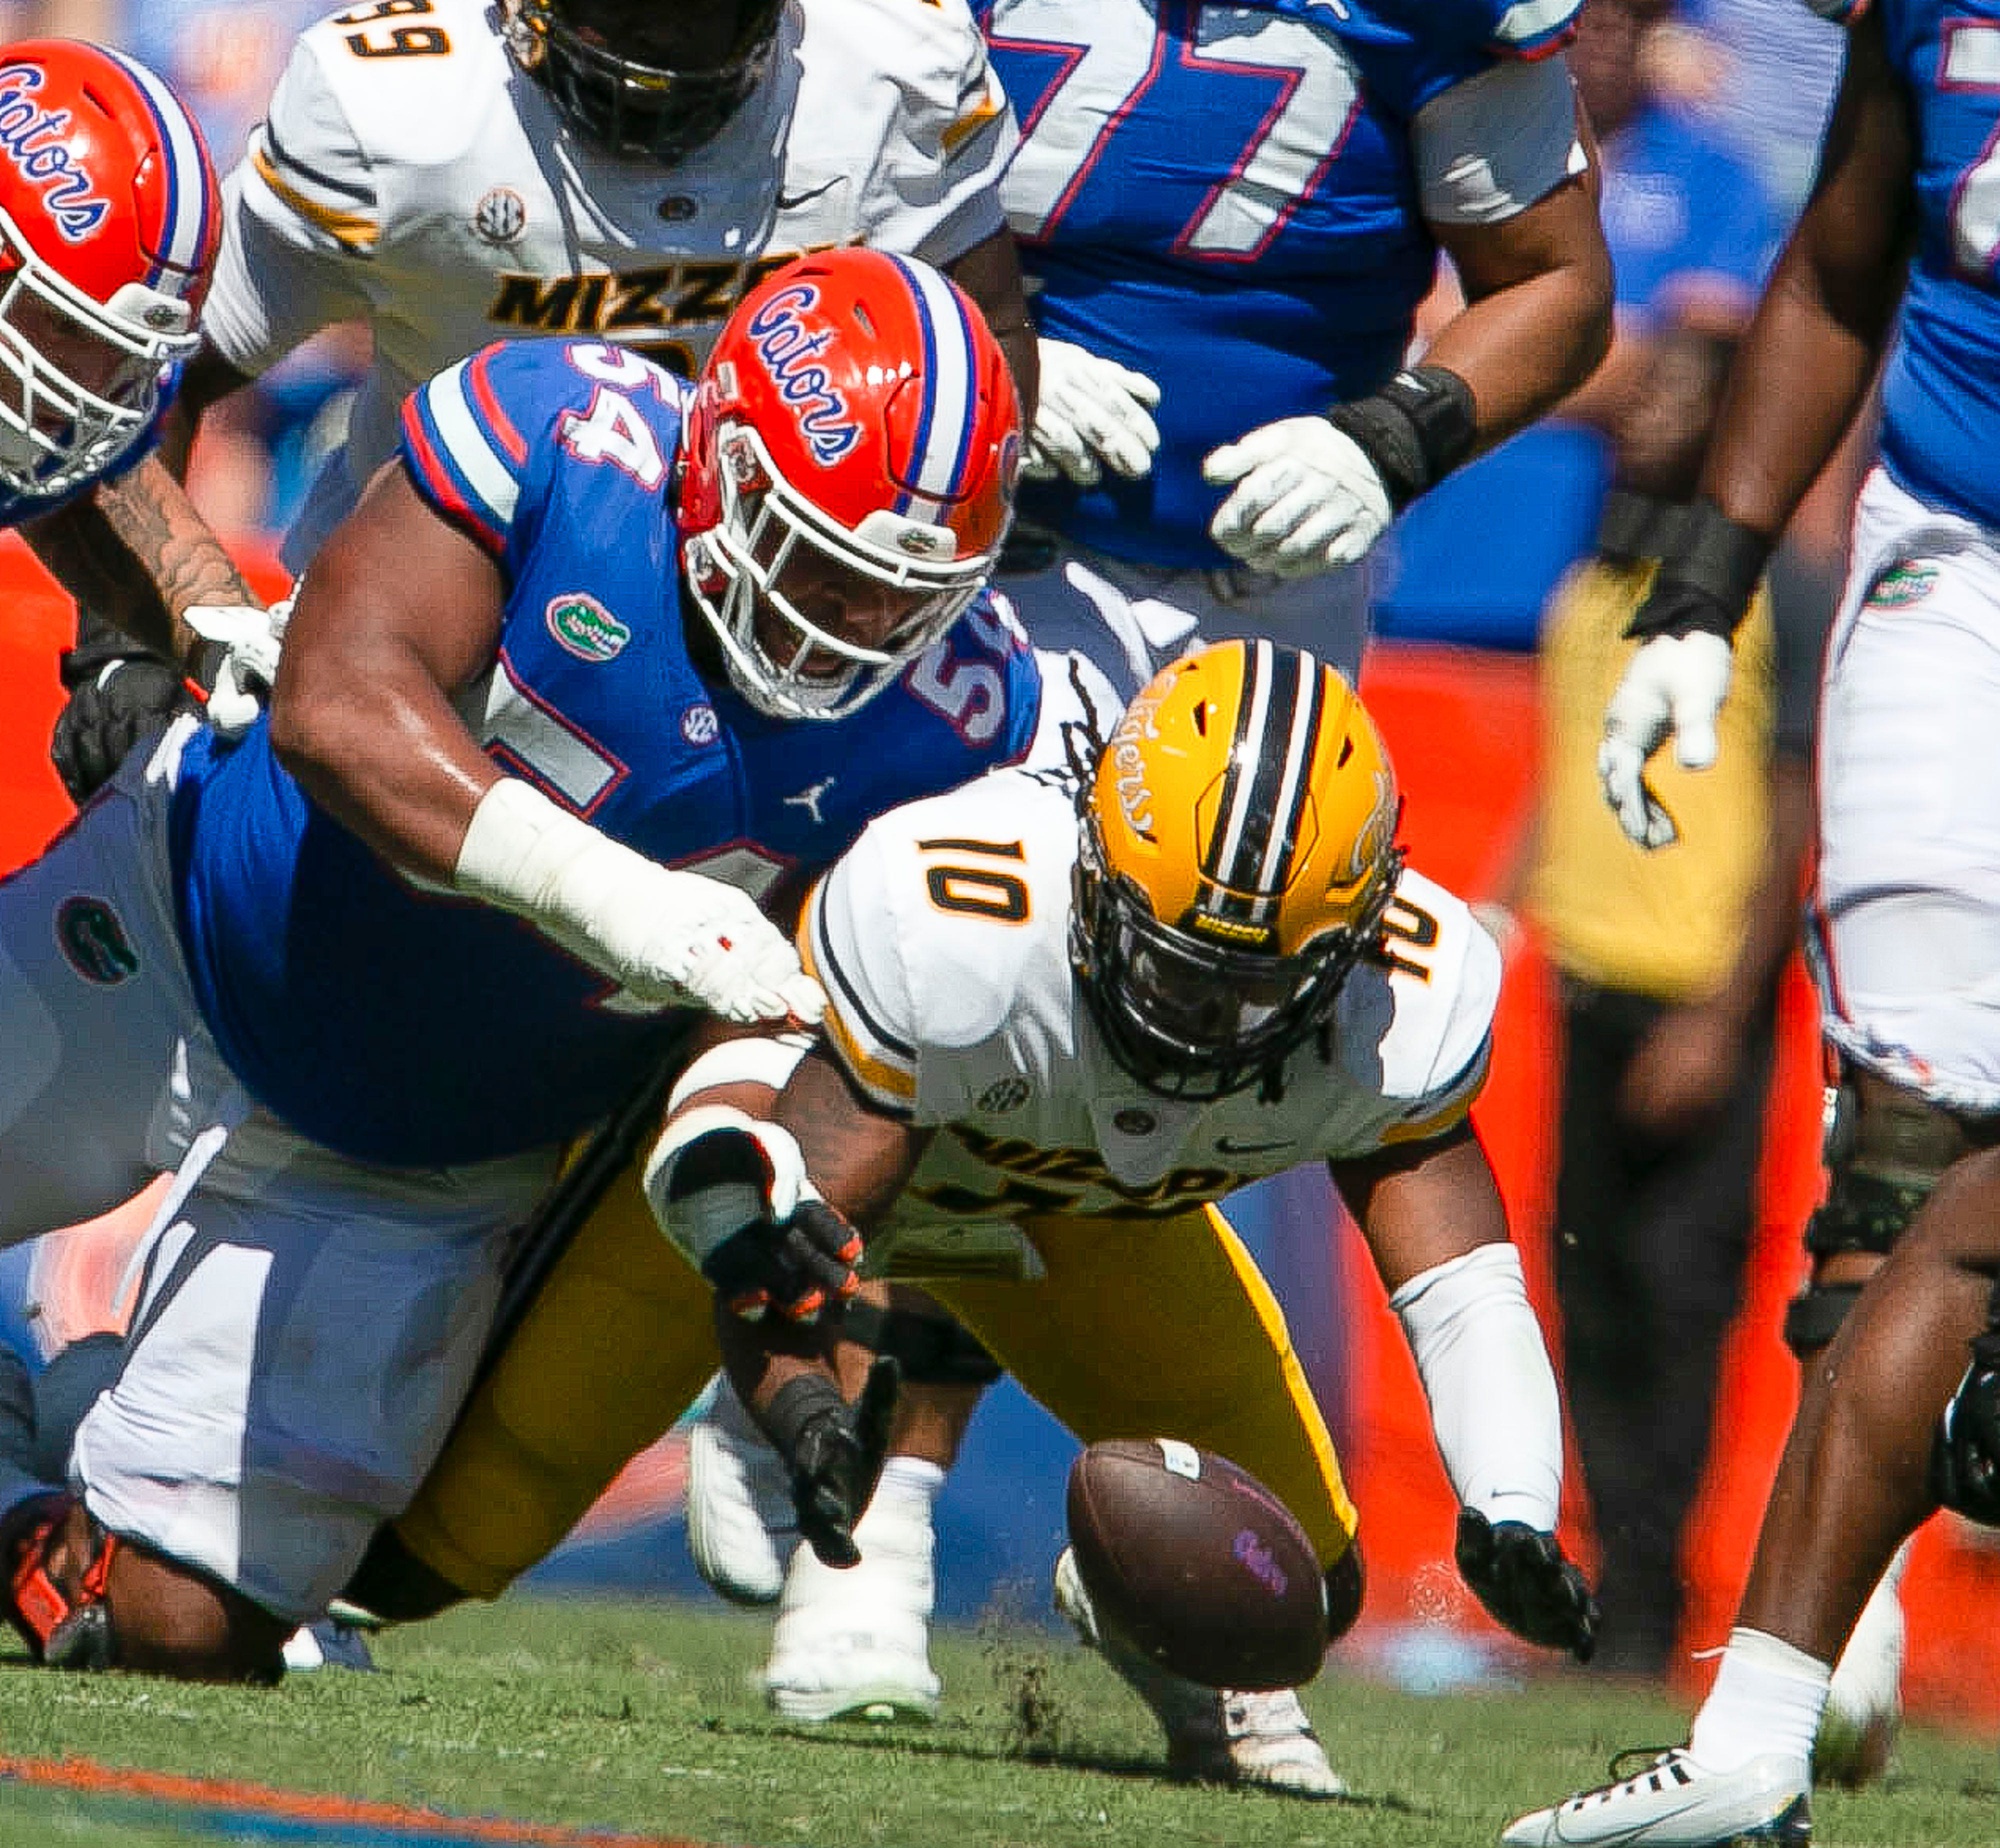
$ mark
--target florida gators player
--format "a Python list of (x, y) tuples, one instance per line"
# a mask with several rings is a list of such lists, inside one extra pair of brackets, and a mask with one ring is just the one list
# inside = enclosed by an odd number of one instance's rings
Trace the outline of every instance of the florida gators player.
[(550, 1176), (554, 1152), (670, 1057), (700, 1010), (741, 1021), (816, 1018), (822, 998), (757, 902), (783, 903), (787, 878), (833, 859), (874, 811), (1021, 754), (1040, 699), (1031, 655), (975, 604), (1009, 518), (1019, 416), (1004, 356), (966, 297), (927, 265), (851, 249), (789, 265), (744, 299), (694, 390), (640, 355), (595, 341), (502, 344), (441, 374), (406, 404), (400, 453), (320, 555), (299, 600), (271, 711), (234, 744), (185, 719), (121, 773), (51, 851), (0, 889), (0, 1148), (7, 1238), (89, 1217), (165, 1166), (177, 1170), (119, 1376), (78, 1429), (71, 1494), (18, 1500), (6, 1528), (10, 1613), (43, 1660), (228, 1678), (274, 1676), (284, 1635), (341, 1588), (376, 1523), (397, 1511), (431, 1463), (479, 1352), (511, 1238)]
[[(1456, 898), (1402, 865), (1395, 777), (1367, 712), (1339, 675), (1307, 654), (1262, 642), (1221, 644), (1185, 657), (1142, 690), (1084, 779), (1011, 771), (881, 817), (814, 891), (799, 932), (803, 958), (829, 996), (820, 1041), (735, 1042), (696, 1059), (682, 1075), (645, 1186), (663, 1226), (733, 1302), (754, 1285), (783, 1302), (789, 1199), (819, 1197), (865, 1230), (872, 1273), (927, 1281), (1032, 1394), (1087, 1441), (1162, 1432), (1230, 1451), (1297, 1512), (1321, 1551), (1336, 1635), (1354, 1620), (1360, 1587), (1354, 1513), (1275, 1301), (1211, 1201), (1247, 1180), (1304, 1162), (1329, 1162), (1411, 1341), (1461, 1512), (1457, 1558), (1493, 1614), (1536, 1643), (1591, 1654), (1595, 1606), (1553, 1537), (1562, 1464), (1557, 1392), (1489, 1167), (1465, 1114), (1485, 1075), (1499, 954)], [(1058, 1602), (1162, 1720), (1175, 1773), (1323, 1797), (1342, 1792), (1295, 1696), (1208, 1689), (1169, 1675), (1099, 1622), (1067, 1563), (1057, 1566)], [(766, 1424), (780, 1433), (832, 1390), (785, 1344), (725, 1321), (724, 1346)], [(865, 1557), (879, 1529), (872, 1508), (855, 1535)]]
[[(1609, 339), (1611, 287), (1584, 131), (1560, 51), (1577, 7), (1568, 0), (1537, 3), (1204, 4), (1204, 0), (988, 0), (978, 9), (1022, 129), (1001, 193), (1030, 278), (1044, 384), (1032, 432), (1019, 549), (1039, 538), (1046, 562), (1007, 586), (1038, 642), (1093, 640), (1095, 657), (1127, 692), (1194, 637), (1269, 633), (1356, 670), (1366, 621), (1365, 556), (1398, 509), (1461, 461), (1548, 409), (1591, 371)], [(1456, 266), (1470, 303), (1405, 370), (1415, 311), (1431, 287), (1440, 248)]]
[(1885, 354), (1877, 453), (1856, 507), (1848, 585), (1828, 645), (1819, 747), (1820, 857), (1813, 911), (1824, 1030), (1840, 1065), (1827, 1142), (1828, 1196), (1806, 1233), (1815, 1269), (1788, 1322), (1795, 1345), (1814, 1350), (1730, 1642), (1686, 1746), (1605, 1787), (1519, 1819), (1504, 1836), (1509, 1844), (1809, 1842), (1809, 1775), (1834, 1666), (1902, 1541), (1942, 1503), (1983, 1521), (2000, 1521), (2000, 1295), (2000, 1167), (2000, 1036), (1990, 950), (2000, 923), (2000, 827), (1988, 765), (2000, 722), (2000, 506), (1989, 456), (2000, 435), (2000, 299), (1996, 299), (1996, 134), (2000, 134), (2000, 9), (1910, 0), (1814, 3), (1850, 21), (1843, 77), (1813, 193), (1742, 347), (1691, 520), (1633, 625), (1642, 640), (1607, 711), (1599, 772), (1627, 833), (1647, 847), (1672, 839), (1672, 823), (1644, 782), (1644, 760), (1671, 735), (1682, 763), (1701, 765), (1729, 677), (1730, 643), (1772, 545), (1868, 395)]
[[(634, 345), (691, 377), (741, 294), (777, 264), (805, 251), (858, 242), (922, 257), (968, 289), (1008, 349), (1025, 402), (1032, 401), (1034, 345), (996, 193), (1014, 122), (962, 0), (723, 0), (677, 8), (636, 0), (362, 0), (302, 33), (246, 155), (224, 184), (224, 232), (215, 285), (167, 447), (179, 458), (201, 413), (337, 322), (366, 322), (373, 351), (344, 439), (328, 457), (282, 547), (288, 567), (299, 571), (395, 445), (399, 404), (415, 384), (495, 338), (570, 334)], [(63, 714), (57, 741), (74, 793), (114, 755), (89, 741), (99, 703), (87, 694)]]
[[(52, 39), (0, 45), (0, 526), (20, 529), (32, 549), (73, 595), (91, 598), (107, 618), (177, 662), (210, 673), (214, 664), (179, 618), (190, 605), (244, 597), (236, 571), (152, 451), (161, 419), (198, 340), (194, 327), (210, 283), (221, 221), (216, 182), (198, 126), (168, 85), (128, 56), (81, 41)], [(100, 501), (92, 491), (110, 481), (119, 492)]]

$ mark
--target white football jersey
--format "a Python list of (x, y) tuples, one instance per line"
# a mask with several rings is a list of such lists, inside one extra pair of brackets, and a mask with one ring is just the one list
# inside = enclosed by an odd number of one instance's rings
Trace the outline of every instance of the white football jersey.
[(939, 1130), (884, 1229), (895, 1234), (1049, 1213), (1164, 1213), (1221, 1197), (1245, 1182), (1311, 1160), (1353, 1158), (1443, 1130), (1464, 1116), (1484, 1080), (1501, 967), (1497, 948), (1456, 896), (1406, 870), (1391, 908), (1388, 965), (1362, 964), (1346, 978), (1325, 1056), (1309, 1041), (1287, 1060), (1281, 1082), (1205, 1103), (1152, 1094), (1114, 1061), (1095, 1028), (1070, 969), (1068, 934), (1078, 816), (1065, 778), (1009, 769), (878, 818), (812, 893), (801, 935), (810, 965), (829, 995), (823, 1032), (854, 1080), (877, 1105)]
[(356, 405), (346, 453), (329, 462), (285, 548), (292, 564), (306, 559), (394, 446), (400, 401), (417, 384), (497, 337), (594, 333), (643, 346), (684, 374), (697, 370), (736, 299), (770, 267), (809, 249), (864, 242), (946, 264), (1002, 228), (996, 183), (1016, 138), (1012, 115), (963, 0), (794, 0), (783, 17), (772, 75), (715, 140), (676, 165), (603, 156), (565, 134), (550, 96), (510, 61), (490, 0), (419, 0), (385, 17), (364, 8), (323, 20), (303, 33), (243, 160), (224, 183), (224, 239), (202, 327), (224, 358), (254, 376), (328, 324), (358, 318), (372, 325), (376, 356)]

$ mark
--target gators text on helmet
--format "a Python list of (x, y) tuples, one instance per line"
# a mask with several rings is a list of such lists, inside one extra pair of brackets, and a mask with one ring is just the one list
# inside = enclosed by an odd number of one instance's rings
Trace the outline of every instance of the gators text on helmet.
[(688, 590), (720, 642), (732, 677), (753, 705), (778, 717), (835, 719), (855, 710), (943, 637), (989, 577), (1010, 519), (1020, 445), (1020, 412), (1004, 355), (976, 306), (941, 273), (918, 260), (852, 247), (800, 258), (775, 272), (741, 302), (717, 340), (690, 405), (678, 499)]
[(152, 423), (167, 368), (190, 355), (219, 236), (220, 208), (212, 165), (198, 126), (167, 84), (120, 53), (75, 40), (30, 40), (0, 48), (0, 484), (18, 494), (50, 498), (74, 490), (110, 469)]

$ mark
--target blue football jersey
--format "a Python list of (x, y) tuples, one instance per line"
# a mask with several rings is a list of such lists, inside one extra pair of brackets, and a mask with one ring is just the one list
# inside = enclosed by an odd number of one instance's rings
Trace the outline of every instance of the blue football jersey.
[(1918, 242), (1901, 311), (1900, 336), (1884, 380), (1881, 456), (1892, 475), (1920, 499), (2000, 528), (2000, 479), (1993, 462), (2000, 445), (2000, 204), (2000, 4), (1988, 0), (1875, 0), (1892, 61), (1908, 88), (1913, 116)]
[[(983, 607), (869, 705), (840, 722), (782, 722), (761, 715), (690, 659), (675, 526), (667, 493), (686, 387), (633, 351), (591, 343), (538, 341), (491, 346), (414, 393), (405, 407), (402, 464), (430, 503), (493, 553), (507, 590), (497, 662), (459, 705), (492, 757), (616, 839), (660, 862), (704, 872), (756, 894), (832, 863), (874, 814), (1023, 755), (1034, 732), (1040, 689), (1031, 653)], [(665, 1056), (687, 1018), (619, 1012), (613, 984), (498, 908), (414, 888), (310, 800), (275, 758), (263, 722), (233, 749), (204, 734), (190, 748), (171, 814), (179, 926), (198, 1000), (225, 1057), (255, 1097), (299, 1130), (346, 1155), (394, 1165), (441, 1165), (491, 1157), (563, 1139), (604, 1114)]]
[(1436, 248), (1421, 215), (1408, 124), (1426, 101), (1507, 56), (1537, 56), (1568, 38), (1578, 0), (1262, 0), (1229, 6), (1190, 0), (989, 0), (980, 10), (997, 70), (1014, 102), (1023, 137), (1002, 184), (1003, 205), (1022, 245), (1039, 330), (1129, 365), (1159, 381), (1161, 446), (1149, 477), (1080, 490), (1066, 483), (1028, 485), (1023, 514), (1117, 557), (1199, 567), (1229, 563), (1205, 531), (1223, 495), (1199, 476), (1207, 452), (1270, 420), (1315, 412), (1378, 387), (1399, 365), (1435, 268)]

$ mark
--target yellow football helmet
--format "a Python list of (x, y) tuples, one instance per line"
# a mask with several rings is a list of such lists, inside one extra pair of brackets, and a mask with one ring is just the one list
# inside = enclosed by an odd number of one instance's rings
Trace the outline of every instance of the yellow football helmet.
[(1070, 952), (1087, 1005), (1111, 1052), (1132, 1075), (1159, 1094), (1200, 1100), (1224, 1096), (1257, 1082), (1330, 1017), (1344, 976), (1375, 944), (1403, 862), (1395, 840), (1401, 801), (1386, 750), (1360, 699), (1341, 675), (1306, 652), (1258, 639), (1211, 646), (1168, 667), (1137, 696), (1103, 750), (1080, 799), (1081, 837), (1074, 881)]

